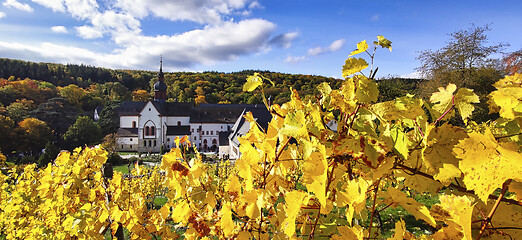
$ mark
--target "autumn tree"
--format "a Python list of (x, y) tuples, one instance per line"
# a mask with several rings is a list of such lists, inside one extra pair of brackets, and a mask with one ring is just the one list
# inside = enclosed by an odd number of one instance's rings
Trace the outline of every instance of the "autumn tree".
[(505, 70), (508, 75), (512, 75), (516, 73), (522, 73), (522, 49), (517, 51), (506, 54), (502, 60)]
[(141, 90), (136, 90), (132, 92), (132, 97), (133, 101), (137, 101), (144, 102), (149, 100), (150, 98), (150, 94), (145, 90), (143, 90), (139, 89)]
[(65, 87), (58, 87), (59, 95), (62, 97), (68, 100), (69, 102), (78, 107), (81, 107), (81, 100), (85, 97), (86, 93), (85, 92), (82, 88), (77, 86), (77, 85), (72, 84)]
[(14, 121), (8, 117), (6, 116), (0, 115), (0, 150), (1, 148), (4, 153), (9, 153), (17, 149), (16, 146), (15, 136), (16, 136), (15, 132), (16, 126)]
[(195, 104), (198, 105), (204, 103), (206, 103), (205, 97), (205, 93), (202, 87), (200, 86), (198, 86), (195, 91), (196, 95), (195, 100)]
[(51, 130), (46, 123), (42, 121), (35, 118), (28, 118), (18, 123), (18, 124), (21, 129), (23, 133), (23, 141), (24, 149), (29, 151), (40, 150), (44, 148), (46, 144), (50, 139), (51, 135)]
[(52, 98), (46, 102), (39, 105), (36, 109), (31, 112), (31, 116), (39, 119), (47, 123), (47, 124), (55, 133), (60, 135), (65, 133), (69, 127), (74, 123), (76, 119), (79, 114), (79, 110), (73, 106), (66, 99), (62, 98)]
[(102, 133), (101, 129), (99, 125), (93, 122), (93, 120), (86, 116), (79, 116), (76, 121), (67, 131), (64, 135), (63, 138), (70, 146), (74, 147), (79, 146), (90, 145), (98, 143), (101, 139), (101, 135)]
[(30, 100), (28, 100), (24, 98), (25, 99), (17, 100), (15, 102), (6, 107), (6, 111), (7, 115), (8, 116), (16, 122), (19, 122), (26, 118), (30, 115), (30, 111), (34, 109), (35, 107), (34, 101)]

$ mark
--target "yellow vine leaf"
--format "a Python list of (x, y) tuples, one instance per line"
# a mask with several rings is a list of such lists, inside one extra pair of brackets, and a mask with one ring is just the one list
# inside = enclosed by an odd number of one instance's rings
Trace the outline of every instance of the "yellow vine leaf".
[(326, 206), (326, 188), (327, 178), (328, 164), (324, 154), (316, 151), (310, 154), (305, 160), (303, 166), (303, 181), (305, 185), (309, 192), (313, 192), (321, 204), (322, 206)]
[(429, 224), (434, 227), (436, 226), (435, 219), (431, 216), (430, 212), (426, 206), (416, 201), (412, 198), (408, 198), (406, 194), (395, 188), (390, 187), (383, 193), (388, 197), (384, 201), (385, 203), (389, 203), (393, 202), (395, 204), (399, 204), (416, 218), (421, 219)]
[(511, 181), (509, 188), (509, 191), (514, 193), (516, 194), (516, 198), (514, 198), (518, 201), (522, 201), (522, 182)]
[(455, 96), (455, 106), (458, 110), (461, 116), (462, 120), (467, 121), (465, 120), (471, 116), (474, 109), (474, 106), (470, 103), (479, 103), (480, 101), (478, 96), (474, 93), (473, 94), (473, 90), (465, 88), (460, 88)]
[(357, 49), (351, 52), (349, 56), (348, 57), (361, 53), (367, 50), (368, 48), (368, 43), (367, 45), (366, 40), (364, 40), (360, 42), (357, 45)]
[(391, 41), (385, 38), (381, 35), (378, 35), (377, 37), (378, 41), (374, 42), (376, 44), (384, 48), (388, 48), (390, 51), (391, 52), (392, 50)]
[(522, 181), (522, 164), (519, 163), (522, 158), (522, 154), (518, 152), (518, 147), (515, 143), (509, 144), (498, 144), (491, 132), (487, 128), (484, 134), (476, 132), (469, 133), (469, 138), (462, 140), (455, 146), (454, 150), (456, 157), (462, 159), (459, 163), (459, 169), (463, 172), (464, 176), (463, 180), (466, 186), (470, 190), (474, 190), (478, 197), (485, 203), (488, 198), (497, 188), (501, 188), (504, 182), (508, 179), (512, 179), (518, 181)]
[(434, 179), (440, 181), (444, 186), (448, 186), (452, 182), (454, 178), (459, 177), (461, 177), (462, 172), (461, 172), (459, 168), (452, 164), (443, 164), (443, 167), (439, 169), (439, 173), (435, 175), (434, 174)]
[(364, 76), (358, 75), (353, 77), (353, 80), (357, 87), (355, 93), (358, 102), (363, 103), (367, 103), (376, 102), (378, 98), (379, 92), (376, 82)]
[(395, 224), (395, 232), (392, 238), (388, 238), (388, 240), (405, 240), (416, 239), (415, 236), (406, 230), (405, 222), (401, 219), (397, 222)]
[(426, 166), (428, 174), (434, 175), (439, 173), (441, 168), (446, 164), (451, 164), (457, 167), (459, 160), (454, 156), (453, 149), (459, 142), (467, 137), (467, 133), (461, 128), (456, 127), (449, 124), (445, 124), (439, 127), (429, 125), (427, 131), (427, 145), (423, 148), (422, 153), (424, 165)]
[(498, 89), (492, 92), (488, 95), (489, 99), (489, 106), (490, 112), (498, 112), (502, 118), (511, 119), (522, 116), (522, 74), (518, 73), (511, 76), (507, 76), (493, 85)]
[[(449, 84), (446, 88), (440, 87), (438, 89), (439, 91), (432, 94), (430, 98), (430, 102), (434, 103), (433, 110), (434, 110), (438, 113), (437, 118), (441, 116), (447, 109), (449, 109), (453, 102), (453, 94), (457, 88), (455, 84)], [(447, 116), (450, 114), (446, 115)]]
[(361, 211), (364, 205), (367, 195), (366, 193), (370, 184), (370, 183), (361, 178), (355, 180), (347, 181), (343, 187), (342, 191), (338, 191), (336, 201), (337, 205), (342, 207), (348, 205), (346, 212), (347, 221), (351, 222), (353, 218), (355, 212)]
[(422, 99), (414, 98), (414, 95), (407, 94), (406, 96), (395, 99), (390, 101), (373, 104), (370, 108), (371, 110), (382, 118), (389, 121), (395, 120), (399, 120), (403, 121), (406, 119), (416, 119), (423, 116), (425, 114), (423, 108), (422, 110), (423, 103)]
[(297, 190), (293, 190), (285, 194), (285, 202), (284, 206), (286, 215), (286, 217), (282, 223), (281, 228), (285, 234), (289, 237), (293, 236), (295, 233), (295, 224), (297, 216), (300, 210), (301, 206), (306, 205), (308, 201), (308, 194), (302, 191)]
[(247, 78), (247, 82), (243, 85), (243, 91), (247, 91), (250, 92), (254, 91), (257, 87), (262, 85), (263, 81), (264, 80), (260, 77), (259, 73), (254, 73), (254, 75), (250, 76)]
[[(433, 217), (438, 221), (443, 221), (449, 226), (442, 229), (434, 235), (434, 239), (444, 239), (444, 237), (450, 237), (448, 239), (473, 239), (471, 233), (471, 219), (474, 207), (473, 200), (466, 196), (445, 195), (441, 195), (439, 199), (440, 203), (432, 206), (430, 211)], [(459, 236), (461, 238), (454, 238)]]
[(294, 112), (290, 112), (285, 116), (284, 120), (284, 124), (283, 127), (279, 132), (286, 135), (291, 136), (297, 139), (306, 138), (308, 135), (308, 131), (306, 127), (306, 121), (305, 116), (303, 111), (292, 111)]
[(226, 237), (232, 237), (234, 233), (235, 229), (235, 224), (232, 218), (231, 204), (228, 202), (224, 204), (221, 210), (221, 219), (219, 220), (221, 228), (222, 229), (225, 236)]
[(369, 66), (365, 59), (361, 58), (349, 58), (345, 60), (345, 65), (343, 66), (342, 73), (343, 78), (346, 78), (351, 75), (361, 71)]
[(365, 233), (362, 227), (358, 225), (352, 227), (345, 226), (341, 226), (337, 228), (339, 234), (334, 235), (330, 238), (333, 240), (363, 240), (365, 235)]

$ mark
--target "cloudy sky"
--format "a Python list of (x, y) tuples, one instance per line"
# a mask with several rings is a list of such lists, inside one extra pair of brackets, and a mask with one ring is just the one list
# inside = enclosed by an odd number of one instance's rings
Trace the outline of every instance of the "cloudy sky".
[(393, 52), (382, 50), (378, 52), (375, 64), (380, 67), (378, 76), (414, 76), (418, 62), (415, 58), (420, 50), (441, 48), (448, 39), (448, 33), (467, 28), (472, 24), (480, 26), (490, 24), (492, 30), (488, 33), (491, 43), (505, 42), (511, 45), (505, 51), (522, 50), (522, 4), (519, 0), (505, 1), (476, 0), (444, 1), (415, 1), (287, 0), (126, 0), (0, 0), (0, 57), (41, 62), (72, 63), (111, 68), (158, 70), (159, 55), (163, 56), (165, 71), (211, 71), (230, 72), (252, 69), (340, 77), (343, 62), (358, 42), (365, 39), (371, 42), (380, 34), (393, 41)]

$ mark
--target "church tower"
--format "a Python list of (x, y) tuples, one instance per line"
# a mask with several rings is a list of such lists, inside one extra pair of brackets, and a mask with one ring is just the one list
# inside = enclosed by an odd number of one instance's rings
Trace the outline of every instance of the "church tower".
[(166, 102), (167, 97), (166, 96), (167, 86), (164, 82), (164, 75), (162, 69), (162, 57), (160, 57), (160, 69), (158, 75), (158, 81), (153, 85), (154, 97), (154, 101), (162, 102)]

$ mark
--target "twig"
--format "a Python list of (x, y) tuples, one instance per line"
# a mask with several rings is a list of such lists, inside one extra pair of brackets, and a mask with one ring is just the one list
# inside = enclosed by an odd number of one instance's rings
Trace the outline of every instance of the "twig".
[(372, 212), (370, 221), (368, 231), (368, 237), (366, 238), (370, 239), (371, 237), (371, 231), (373, 223), (373, 219), (375, 215), (375, 211), (377, 196), (379, 186), (381, 178), (379, 178), (379, 179), (376, 183), (376, 185), (374, 191), (375, 191), (374, 196), (372, 208)]
[(484, 232), (488, 224), (490, 223), (493, 216), (501, 201), (501, 200), (507, 191), (508, 187), (512, 180), (510, 179), (509, 179), (503, 183), (502, 191), (494, 205), (489, 214), (486, 218), (484, 222), (483, 221), (482, 226), (478, 236), (476, 239), (479, 240)]

